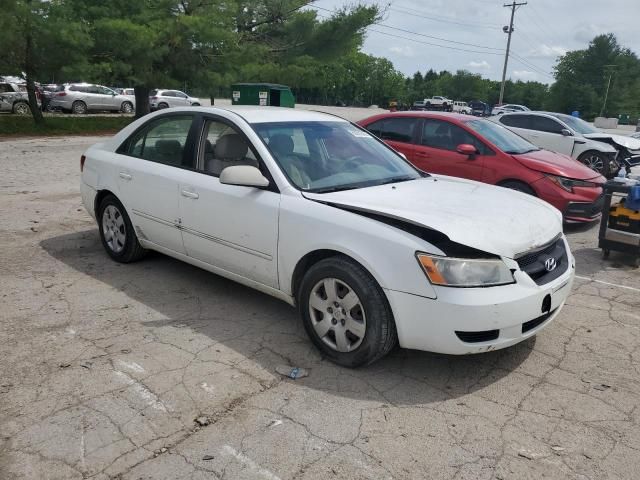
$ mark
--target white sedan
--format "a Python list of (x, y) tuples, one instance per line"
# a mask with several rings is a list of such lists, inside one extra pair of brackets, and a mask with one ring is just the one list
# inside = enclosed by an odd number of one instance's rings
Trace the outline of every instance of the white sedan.
[(418, 171), (397, 153), (363, 129), (337, 117), (321, 113), (269, 107), (238, 107), (231, 109), (193, 107), (160, 111), (135, 121), (112, 138), (88, 149), (81, 159), (83, 201), (89, 213), (96, 218), (104, 249), (116, 261), (125, 263), (140, 259), (147, 249), (156, 250), (296, 305), (310, 338), (329, 360), (351, 367), (370, 363), (388, 353), (398, 342), (401, 347), (453, 354), (477, 353), (508, 347), (536, 334), (558, 314), (569, 293), (574, 275), (574, 260), (562, 231), (562, 216), (554, 207), (527, 194), (462, 179), (431, 175)]

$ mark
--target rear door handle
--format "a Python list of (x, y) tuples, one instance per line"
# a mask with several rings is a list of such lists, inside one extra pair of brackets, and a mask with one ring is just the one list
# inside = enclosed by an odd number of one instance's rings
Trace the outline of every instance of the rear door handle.
[(182, 197), (183, 196), (187, 198), (196, 199), (200, 198), (199, 197), (199, 194), (195, 192), (193, 192), (186, 190), (181, 190)]
[(125, 172), (120, 172), (119, 174), (120, 178), (124, 179), (125, 180), (132, 180), (132, 175), (129, 174)]

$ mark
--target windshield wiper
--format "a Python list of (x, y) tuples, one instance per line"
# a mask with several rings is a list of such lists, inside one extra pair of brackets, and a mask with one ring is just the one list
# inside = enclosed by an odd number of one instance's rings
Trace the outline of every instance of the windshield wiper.
[(376, 185), (376, 186), (380, 185), (384, 185), (393, 183), (397, 183), (406, 181), (415, 180), (415, 178), (408, 176), (399, 176), (397, 177), (393, 177), (385, 180), (377, 184)]
[(310, 193), (329, 193), (354, 189), (358, 188), (358, 186), (354, 185), (344, 185), (342, 186), (338, 186), (321, 188), (317, 189), (309, 190)]

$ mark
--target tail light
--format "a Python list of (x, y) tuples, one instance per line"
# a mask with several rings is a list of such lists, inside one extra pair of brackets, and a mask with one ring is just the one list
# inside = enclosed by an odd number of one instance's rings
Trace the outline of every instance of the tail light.
[(66, 92), (65, 92), (59, 92), (54, 95), (61, 97), (68, 95), (67, 94)]
[(85, 164), (86, 156), (84, 155), (82, 155), (80, 159), (80, 168), (81, 172), (83, 172), (84, 164)]
[(154, 97), (150, 97), (150, 100), (156, 100), (159, 98), (156, 96), (152, 96)]

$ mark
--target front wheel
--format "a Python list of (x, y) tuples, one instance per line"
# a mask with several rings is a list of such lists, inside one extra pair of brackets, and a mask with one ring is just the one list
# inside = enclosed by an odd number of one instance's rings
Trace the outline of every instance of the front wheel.
[(146, 251), (139, 243), (136, 234), (126, 211), (124, 207), (118, 199), (112, 195), (107, 195), (100, 203), (97, 214), (100, 235), (103, 246), (111, 258), (120, 263), (127, 263), (135, 261), (141, 258), (145, 255)]
[(303, 278), (297, 297), (301, 317), (308, 335), (317, 348), (330, 360), (342, 366), (353, 367), (369, 364), (386, 355), (397, 344), (397, 336), (393, 314), (383, 291), (374, 278), (361, 266), (346, 256), (337, 256), (322, 260), (311, 267)]
[(131, 102), (125, 101), (127, 102), (123, 102), (121, 106), (121, 111), (122, 113), (126, 113), (128, 114), (133, 112), (133, 105)]
[(519, 181), (507, 181), (499, 184), (499, 186), (517, 191), (534, 196), (536, 196), (535, 191), (531, 187), (524, 183)]
[(578, 157), (578, 160), (586, 166), (598, 173), (606, 177), (608, 176), (610, 169), (609, 161), (602, 153), (595, 151), (587, 151)]

